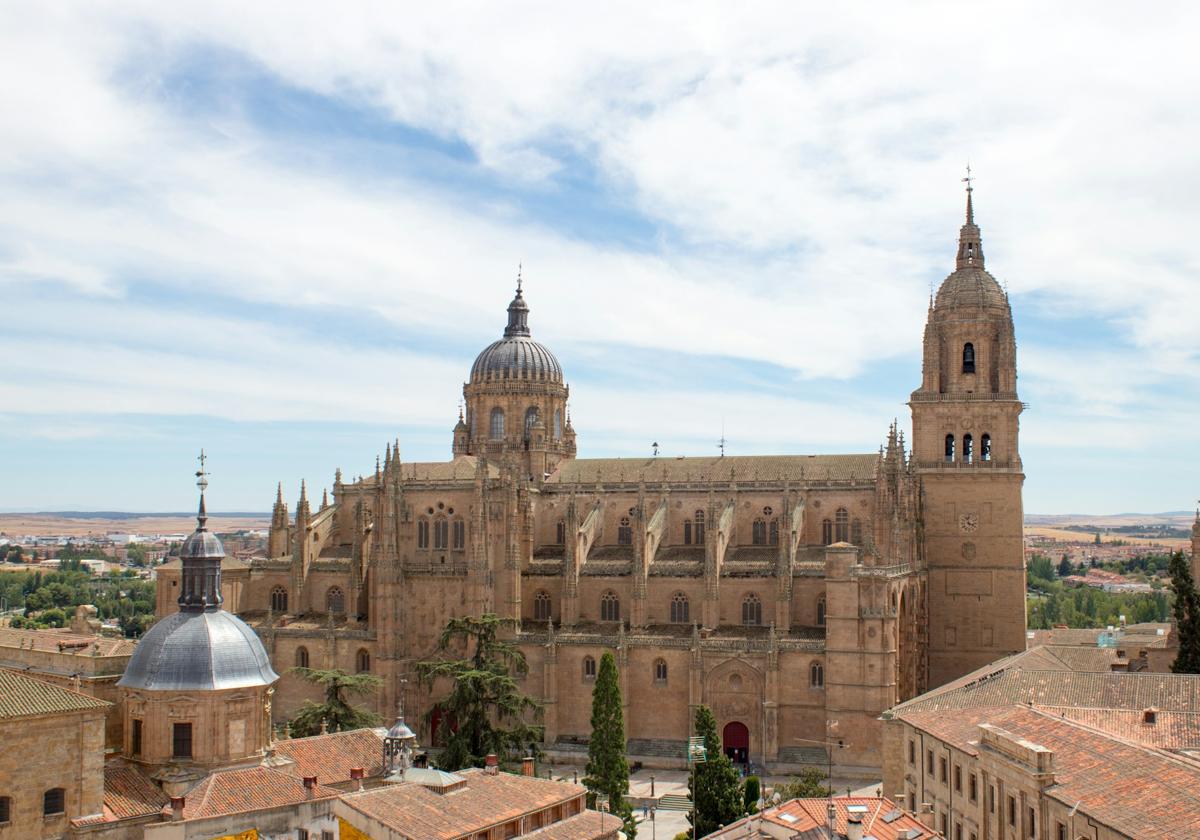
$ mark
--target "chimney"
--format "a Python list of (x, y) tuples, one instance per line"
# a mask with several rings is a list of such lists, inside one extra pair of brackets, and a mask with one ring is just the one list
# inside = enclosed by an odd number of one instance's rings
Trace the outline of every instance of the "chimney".
[(363, 783), (364, 775), (364, 768), (360, 767), (353, 767), (350, 771), (350, 780), (358, 782), (356, 790), (361, 791), (364, 789)]
[(185, 797), (170, 797), (170, 803), (172, 811), (172, 820), (177, 821), (182, 820), (185, 806)]
[(934, 818), (932, 804), (927, 802), (922, 802), (917, 816), (920, 822), (932, 831), (934, 824)]
[(534, 776), (535, 772), (535, 760), (533, 756), (527, 756), (522, 759), (522, 776)]
[(485, 759), (485, 773), (492, 775), (498, 775), (498, 757), (494, 754), (488, 754)]
[(303, 784), (309, 798), (311, 798), (314, 794), (315, 789), (317, 785), (317, 776), (303, 776)]
[(863, 840), (863, 825), (860, 817), (851, 815), (848, 819), (846, 836), (847, 840)]

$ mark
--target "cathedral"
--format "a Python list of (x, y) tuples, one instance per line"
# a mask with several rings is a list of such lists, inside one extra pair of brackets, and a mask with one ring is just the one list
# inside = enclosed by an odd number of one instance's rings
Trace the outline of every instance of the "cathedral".
[[(902, 701), (1025, 647), (1025, 584), (1015, 335), (1008, 295), (987, 270), (969, 189), (953, 270), (929, 302), (919, 386), (911, 393), (912, 436), (892, 425), (878, 450), (849, 454), (579, 459), (564, 370), (551, 349), (533, 339), (529, 305), (519, 282), (502, 336), (481, 351), (470, 370), (448, 462), (405, 462), (398, 444), (388, 444), (370, 475), (352, 480), (336, 474), (331, 495), (312, 505), (303, 485), (293, 514), (277, 492), (266, 555), (246, 563), (222, 560), (224, 604), (256, 632), (281, 678), (273, 704), (279, 722), (316, 690), (286, 672), (298, 665), (378, 674), (383, 687), (367, 701), (384, 714), (403, 701), (426, 744), (441, 723), (422, 718), (437, 697), (415, 683), (414, 664), (432, 653), (448, 618), (492, 612), (515, 621), (512, 637), (529, 662), (523, 689), (543, 702), (546, 751), (575, 758), (590, 734), (590, 698), (600, 656), (611, 649), (618, 660), (630, 755), (654, 764), (682, 763), (695, 706), (712, 708), (730, 756), (781, 772), (802, 764), (832, 762), (843, 774), (882, 766), (880, 713)], [(179, 575), (163, 570), (159, 580), (160, 616), (175, 608)]]

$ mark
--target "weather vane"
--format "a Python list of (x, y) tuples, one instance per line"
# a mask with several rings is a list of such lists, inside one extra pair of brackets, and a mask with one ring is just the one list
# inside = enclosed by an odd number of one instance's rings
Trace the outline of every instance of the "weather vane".
[(972, 182), (976, 179), (971, 174), (971, 168), (968, 161), (966, 168), (966, 176), (961, 180), (968, 185), (966, 188), (968, 192), (973, 190)]
[(198, 460), (201, 466), (195, 474), (197, 478), (197, 485), (203, 494), (208, 485), (207, 477), (209, 474), (206, 470), (206, 456), (202, 448)]
[(519, 262), (518, 269), (517, 288), (517, 292), (520, 293), (522, 288), (522, 278), (523, 264)]

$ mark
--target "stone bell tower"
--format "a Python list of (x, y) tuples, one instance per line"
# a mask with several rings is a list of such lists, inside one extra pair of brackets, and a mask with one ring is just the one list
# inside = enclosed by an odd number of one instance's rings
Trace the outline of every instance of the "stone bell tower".
[(914, 459), (925, 493), (924, 539), (928, 570), (929, 682), (931, 688), (1011, 653), (1024, 649), (1026, 628), (1022, 488), (1024, 478), (1018, 445), (1019, 419), (1023, 406), (1016, 393), (1016, 349), (1012, 313), (1006, 293), (984, 266), (981, 232), (974, 219), (971, 182), (968, 171), (966, 219), (960, 231), (956, 267), (931, 300), (925, 332), (921, 386), (911, 394)]

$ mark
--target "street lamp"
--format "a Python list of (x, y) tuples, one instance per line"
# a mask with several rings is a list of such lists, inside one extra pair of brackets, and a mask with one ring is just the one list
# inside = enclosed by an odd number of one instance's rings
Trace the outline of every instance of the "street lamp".
[(655, 778), (654, 774), (649, 774), (650, 784), (650, 793), (651, 799), (655, 799)]
[(649, 817), (652, 824), (652, 840), (656, 840), (656, 816), (657, 806), (652, 805), (649, 810)]

